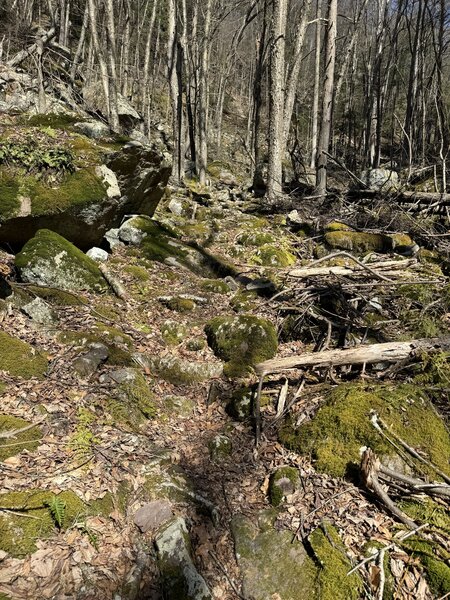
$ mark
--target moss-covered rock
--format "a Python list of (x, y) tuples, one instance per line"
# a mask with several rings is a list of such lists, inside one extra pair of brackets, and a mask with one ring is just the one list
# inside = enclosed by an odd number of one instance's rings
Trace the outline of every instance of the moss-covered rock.
[(55, 287), (65, 290), (74, 291), (87, 290), (97, 292), (104, 292), (108, 290), (108, 286), (96, 263), (64, 238), (52, 231), (43, 229), (38, 231), (34, 237), (27, 242), (20, 253), (16, 255), (15, 263), (24, 281), (44, 286)]
[(226, 282), (219, 279), (206, 279), (200, 282), (199, 287), (201, 290), (221, 294), (225, 294), (230, 292), (230, 288)]
[(227, 362), (226, 369), (228, 375), (239, 375), (248, 371), (250, 367), (262, 361), (274, 357), (277, 351), (278, 343), (276, 331), (271, 321), (250, 315), (232, 316), (217, 317), (210, 321), (205, 327), (208, 343), (216, 355)]
[(269, 244), (265, 244), (258, 249), (252, 257), (251, 261), (256, 264), (273, 267), (287, 267), (293, 265), (296, 261), (296, 257), (288, 250), (282, 246)]
[(114, 391), (114, 395), (107, 400), (106, 407), (107, 410), (113, 418), (115, 422), (128, 426), (131, 430), (137, 431), (142, 424), (147, 419), (155, 418), (157, 411), (155, 397), (150, 388), (144, 376), (138, 371), (134, 369), (123, 369), (123, 377), (117, 377), (119, 382)]
[(202, 337), (196, 337), (189, 340), (186, 345), (187, 349), (194, 352), (198, 352), (204, 349), (206, 345), (206, 340)]
[(208, 445), (210, 456), (213, 461), (220, 461), (230, 456), (232, 452), (232, 443), (229, 437), (222, 434), (218, 434), (211, 439)]
[(160, 328), (161, 334), (166, 344), (174, 346), (180, 344), (187, 335), (187, 328), (183, 325), (173, 320), (167, 320), (162, 323)]
[[(0, 507), (7, 510), (0, 513), (0, 549), (15, 557), (22, 557), (36, 551), (36, 542), (40, 539), (46, 539), (57, 531), (56, 525), (49, 509), (49, 505), (54, 497), (51, 492), (37, 489), (20, 492), (9, 492), (5, 494), (0, 494)], [(70, 491), (64, 491), (57, 495), (58, 500), (65, 504), (64, 517), (62, 525), (64, 529), (71, 526), (77, 519), (88, 512), (87, 506), (80, 500), (76, 494)]]
[(0, 371), (6, 371), (12, 375), (28, 379), (34, 377), (43, 378), (47, 368), (47, 359), (37, 350), (28, 344), (11, 336), (4, 332), (0, 332)]
[(275, 597), (281, 600), (310, 600), (321, 597), (316, 595), (315, 579), (317, 575), (317, 570), (313, 561), (308, 555), (303, 545), (296, 540), (292, 540), (292, 531), (278, 531), (273, 528), (273, 523), (276, 513), (260, 513), (257, 526), (253, 521), (242, 515), (235, 515), (232, 520), (232, 531), (234, 539), (236, 557), (243, 579), (243, 591), (244, 597), (256, 600), (267, 600)]
[(385, 464), (398, 459), (394, 449), (377, 431), (370, 421), (371, 411), (375, 411), (391, 427), (393, 432), (426, 456), (443, 471), (449, 472), (447, 458), (450, 454), (450, 437), (441, 418), (437, 414), (419, 387), (407, 384), (396, 385), (343, 384), (330, 392), (324, 406), (320, 408), (312, 420), (296, 429), (289, 421), (281, 428), (279, 435), (281, 442), (290, 448), (313, 457), (317, 470), (340, 477), (359, 465), (360, 459), (359, 451), (362, 446), (370, 447), (382, 460)]
[[(42, 434), (41, 429), (37, 426), (16, 434), (11, 438), (0, 438), (0, 462), (11, 456), (18, 454), (24, 449), (31, 452), (37, 448)], [(27, 427), (31, 424), (23, 419), (7, 415), (0, 415), (0, 433), (5, 433), (19, 430)], [(14, 445), (10, 445), (13, 441)]]
[(30, 284), (25, 290), (21, 290), (22, 294), (24, 292), (31, 301), (34, 297), (38, 297), (55, 306), (80, 306), (84, 304), (82, 300), (79, 297), (64, 290)]
[(269, 483), (269, 496), (271, 504), (275, 507), (279, 506), (283, 500), (284, 497), (295, 492), (299, 485), (300, 481), (298, 470), (292, 467), (285, 466), (278, 469), (271, 475)]
[(239, 313), (252, 311), (256, 306), (256, 302), (255, 302), (257, 295), (254, 291), (248, 290), (244, 290), (236, 293), (231, 300), (230, 305), (235, 312)]
[(408, 234), (387, 234), (360, 232), (349, 229), (333, 229), (326, 231), (324, 237), (325, 241), (328, 246), (334, 249), (338, 249), (352, 251), (363, 254), (369, 252), (388, 253), (393, 252), (401, 254), (407, 254), (414, 251), (416, 247), (414, 242)]
[(345, 553), (345, 548), (336, 529), (329, 524), (324, 523), (309, 535), (308, 539), (319, 565), (318, 577), (317, 581), (318, 587), (318, 597), (321, 600), (359, 600), (363, 587), (363, 582), (358, 573), (354, 573), (348, 577), (347, 573), (352, 567), (350, 562)]
[(236, 240), (238, 244), (245, 246), (255, 246), (259, 247), (268, 244), (272, 244), (276, 241), (273, 235), (267, 232), (249, 229), (238, 235)]
[(426, 578), (431, 590), (436, 597), (442, 598), (447, 596), (450, 591), (450, 568), (449, 564), (450, 558), (450, 552), (440, 545), (416, 536), (413, 536), (402, 542), (402, 545), (414, 558), (419, 559), (424, 569)]
[(253, 404), (252, 406), (254, 394), (252, 388), (245, 387), (234, 391), (231, 398), (226, 407), (227, 412), (235, 419), (239, 421), (244, 421), (250, 418), (252, 414)]
[(150, 276), (148, 270), (141, 266), (137, 265), (127, 265), (124, 269), (124, 271), (132, 276), (136, 280), (140, 282), (145, 282), (149, 280)]
[(194, 310), (196, 306), (195, 302), (191, 299), (178, 296), (174, 296), (176, 297), (171, 297), (166, 300), (164, 300), (164, 304), (171, 310), (181, 313), (185, 313), (190, 312)]
[(214, 363), (194, 362), (180, 359), (176, 356), (169, 355), (163, 356), (147, 356), (139, 354), (139, 361), (149, 367), (154, 374), (163, 379), (175, 385), (190, 385), (221, 376), (224, 369), (221, 364)]
[(120, 366), (131, 366), (134, 364), (131, 353), (131, 339), (117, 329), (98, 324), (98, 325), (88, 332), (82, 331), (72, 331), (68, 330), (58, 333), (58, 339), (61, 343), (73, 345), (81, 354), (90, 344), (97, 343), (103, 343), (108, 349), (108, 357), (105, 364)]
[(195, 406), (195, 402), (191, 399), (185, 396), (181, 396), (169, 395), (164, 398), (163, 401), (164, 408), (167, 413), (172, 415), (176, 415), (182, 418), (186, 418), (192, 415)]

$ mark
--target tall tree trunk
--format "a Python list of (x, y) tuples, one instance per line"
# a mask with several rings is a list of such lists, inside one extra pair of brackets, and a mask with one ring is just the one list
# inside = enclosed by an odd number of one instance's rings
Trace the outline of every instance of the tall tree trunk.
[(176, 26), (177, 18), (177, 12), (175, 0), (168, 0), (168, 16), (167, 33), (168, 37), (167, 46), (167, 53), (168, 73), (172, 114), (173, 159), (172, 177), (176, 183), (180, 183), (183, 178), (182, 166), (183, 164), (183, 144), (182, 121), (182, 107), (180, 103), (178, 68), (178, 61), (179, 57)]
[(325, 74), (323, 92), (322, 112), (318, 150), (316, 176), (316, 191), (317, 195), (322, 197), (326, 195), (327, 183), (327, 170), (328, 160), (327, 153), (329, 149), (331, 133), (331, 129), (333, 106), (333, 95), (336, 49), (337, 23), (337, 0), (329, 0), (327, 14), (326, 41), (325, 66)]
[(88, 0), (86, 0), (84, 12), (83, 21), (77, 46), (72, 65), (70, 71), (70, 78), (73, 84), (75, 80), (78, 65), (80, 62), (83, 52), (89, 20), (89, 11)]
[(96, 55), (100, 70), (101, 80), (105, 98), (105, 105), (107, 109), (107, 117), (109, 122), (111, 123), (110, 108), (110, 92), (108, 70), (107, 66), (100, 43), (98, 32), (97, 23), (98, 16), (96, 0), (88, 0), (90, 30), (91, 34), (91, 39), (94, 51)]
[(110, 111), (110, 125), (113, 131), (118, 132), (120, 128), (118, 113), (118, 84), (117, 69), (116, 46), (116, 40), (115, 21), (113, 0), (105, 0), (105, 4), (107, 24), (106, 31), (107, 29), (109, 76), (109, 89)]
[(270, 70), (269, 113), (269, 138), (267, 196), (269, 202), (274, 202), (282, 193), (282, 156), (284, 133), (283, 123), (285, 99), (284, 77), (285, 73), (285, 44), (287, 9), (287, 0), (273, 0), (271, 43)]
[(319, 109), (319, 97), (320, 75), (321, 38), (321, 10), (322, 0), (317, 0), (316, 11), (315, 51), (314, 70), (314, 88), (313, 95), (312, 118), (311, 151), (311, 158), (310, 165), (312, 169), (316, 167), (318, 135)]
[(209, 90), (209, 77), (208, 73), (209, 61), (210, 37), (211, 19), (212, 0), (205, 0), (206, 4), (203, 26), (203, 35), (199, 76), (198, 105), (199, 152), (198, 161), (198, 169), (199, 181), (201, 185), (206, 185), (206, 175), (208, 155), (208, 140), (207, 136), (208, 130), (208, 112)]
[(149, 108), (149, 89), (150, 69), (151, 47), (154, 26), (158, 4), (158, 0), (154, 0), (152, 10), (148, 27), (145, 47), (142, 83), (142, 99), (141, 110), (144, 118), (148, 123), (150, 119)]

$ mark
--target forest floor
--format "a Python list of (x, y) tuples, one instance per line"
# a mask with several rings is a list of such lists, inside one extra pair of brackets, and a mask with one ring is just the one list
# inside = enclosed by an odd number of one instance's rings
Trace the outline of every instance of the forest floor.
[[(172, 384), (146, 366), (142, 369), (156, 408), (153, 417), (138, 425), (108, 418), (108, 399), (114, 396), (116, 383), (104, 376), (118, 368), (107, 363), (87, 379), (79, 376), (72, 366), (81, 349), (60, 339), (60, 331), (93, 332), (100, 324), (115, 328), (115, 344), (124, 351), (160, 357), (173, 356), (191, 362), (215, 364), (219, 361), (205, 342), (204, 325), (215, 316), (236, 314), (239, 309), (271, 320), (281, 333), (277, 358), (295, 355), (324, 344), (321, 320), (307, 315), (301, 325), (309, 331), (305, 341), (282, 333), (289, 305), (306, 303), (304, 281), (288, 277), (293, 268), (307, 266), (320, 258), (314, 251), (321, 242), (319, 228), (298, 234), (282, 215), (257, 216), (232, 201), (218, 202), (213, 198), (195, 209), (204, 213), (202, 220), (191, 220), (195, 199), (187, 195), (180, 196), (185, 216), (175, 217), (162, 205), (155, 217), (179, 229), (185, 239), (207, 246), (209, 252), (233, 264), (239, 289), (222, 293), (207, 291), (199, 285), (203, 279), (186, 269), (143, 258), (138, 247), (116, 247), (107, 267), (128, 292), (126, 302), (113, 295), (81, 294), (83, 304), (72, 306), (51, 305), (56, 317), (53, 326), (37, 326), (16, 306), (1, 314), (1, 330), (42, 350), (49, 359), (49, 368), (44, 380), (21, 381), (3, 373), (1, 395), (2, 413), (40, 424), (43, 434), (36, 448), (12, 455), (0, 463), (0, 494), (33, 490), (74, 491), (85, 504), (113, 495), (112, 505), (105, 511), (75, 520), (72, 525), (38, 539), (34, 553), (17, 558), (0, 552), (0, 598), (31, 600), (41, 598), (106, 600), (124, 593), (124, 581), (134, 577), (140, 547), (150, 557), (139, 580), (141, 597), (156, 600), (162, 595), (151, 535), (139, 533), (132, 518), (143, 502), (146, 479), (142, 468), (162, 455), (189, 480), (191, 498), (202, 497), (215, 506), (219, 519), (211, 519), (203, 504), (183, 497), (173, 501), (174, 511), (188, 520), (195, 564), (211, 588), (214, 598), (234, 600), (241, 594), (242, 575), (236, 560), (230, 521), (238, 512), (252, 519), (270, 506), (268, 499), (269, 476), (281, 465), (298, 468), (301, 485), (280, 507), (274, 527), (302, 540), (326, 519), (337, 528), (353, 566), (363, 559), (367, 541), (389, 545), (402, 527), (365, 487), (341, 477), (333, 477), (316, 470), (313, 458), (289, 450), (280, 443), (275, 417), (279, 392), (287, 376), (290, 395), (299, 390), (293, 414), (309, 419), (323, 403), (327, 390), (343, 380), (366, 378), (377, 380), (378, 374), (370, 369), (296, 371), (267, 377), (264, 390), (269, 401), (263, 408), (264, 431), (257, 449), (252, 418), (238, 422), (230, 417), (225, 407), (236, 389), (258, 383), (254, 373), (239, 379), (216, 378), (186, 385)], [(396, 598), (417, 599), (437, 598), (430, 590), (419, 560), (397, 546), (390, 556)], [(243, 233), (273, 235), (273, 245), (295, 256), (295, 263), (282, 267), (258, 265), (259, 246), (241, 244)], [(447, 286), (447, 276), (417, 259), (406, 277), (436, 281), (440, 290)], [(209, 443), (218, 434), (225, 434), (232, 442), (231, 454), (216, 461), (210, 458)], [(362, 569), (366, 598), (375, 597), (380, 572), (374, 564)], [(362, 340), (365, 326), (359, 323), (360, 313), (349, 314), (349, 295), (344, 293), (346, 304), (337, 320), (354, 320), (354, 344)], [(206, 299), (180, 311), (159, 298), (182, 294)], [(343, 208), (341, 219), (359, 228), (370, 228), (370, 212), (356, 220), (352, 207)], [(386, 331), (404, 328), (394, 301), (384, 318)], [(162, 332), (174, 320), (184, 331), (178, 343), (171, 344)], [(364, 288), (367, 302), (388, 293), (375, 282), (371, 288)], [(448, 327), (448, 313), (444, 310), (436, 316), (439, 331), (429, 332), (441, 336)], [(275, 300), (263, 291), (268, 278), (284, 293)], [(361, 283), (361, 273), (353, 278), (337, 278), (334, 282), (340, 292), (347, 283)], [(4, 253), (0, 262), (14, 280), (13, 257)], [(168, 399), (176, 397), (189, 410), (168, 409)], [(424, 332), (403, 331), (407, 338), (430, 337)], [(439, 394), (440, 409), (448, 409), (448, 398), (445, 392)], [(77, 446), (82, 424), (90, 439)], [(377, 225), (383, 229), (390, 217), (386, 208)], [(372, 253), (371, 261), (387, 260), (391, 255)], [(120, 490), (127, 488), (126, 510), (120, 503)], [(16, 509), (23, 521), (34, 516)], [(344, 257), (337, 266), (355, 266)], [(330, 342), (338, 343), (334, 325)], [(399, 230), (409, 216), (391, 229)], [(408, 371), (398, 375), (402, 380), (410, 377)], [(410, 305), (411, 320), (417, 307)], [(259, 293), (250, 290), (254, 281)], [(416, 221), (414, 233), (422, 226)], [(324, 280), (314, 280), (316, 288)]]

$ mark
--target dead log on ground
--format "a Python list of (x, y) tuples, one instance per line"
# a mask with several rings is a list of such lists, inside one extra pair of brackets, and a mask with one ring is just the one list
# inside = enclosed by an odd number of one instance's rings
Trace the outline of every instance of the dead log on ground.
[(260, 377), (269, 374), (282, 372), (286, 370), (312, 366), (319, 367), (365, 364), (371, 364), (381, 362), (395, 362), (405, 359), (414, 352), (419, 351), (431, 352), (450, 349), (450, 335), (439, 338), (425, 338), (402, 342), (392, 342), (368, 345), (362, 345), (347, 349), (337, 349), (314, 353), (308, 352), (302, 355), (297, 355), (289, 357), (268, 360), (255, 365), (255, 371)]
[(370, 272), (374, 277), (385, 280), (389, 278), (385, 275), (398, 276), (406, 271), (410, 267), (419, 263), (416, 259), (408, 259), (406, 260), (389, 260), (364, 264), (355, 260), (355, 265), (351, 267), (349, 266), (310, 266), (294, 269), (288, 272), (288, 276), (295, 278), (305, 278), (315, 276), (324, 276), (332, 274), (337, 275), (352, 275)]
[(55, 37), (57, 28), (53, 27), (41, 37), (38, 43), (35, 43), (26, 49), (19, 52), (6, 63), (8, 67), (16, 67), (28, 57), (37, 51), (39, 45), (45, 46)]

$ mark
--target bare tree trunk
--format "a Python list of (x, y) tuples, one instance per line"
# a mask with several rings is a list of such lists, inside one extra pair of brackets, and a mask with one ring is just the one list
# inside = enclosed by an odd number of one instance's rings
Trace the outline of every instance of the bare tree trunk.
[(177, 15), (175, 0), (169, 0), (168, 5), (168, 16), (167, 33), (168, 37), (167, 48), (167, 56), (170, 96), (172, 112), (172, 132), (174, 148), (173, 149), (173, 163), (172, 176), (177, 183), (181, 182), (183, 178), (182, 167), (183, 157), (182, 144), (183, 146), (182, 123), (182, 107), (180, 104), (179, 83), (177, 71), (178, 56), (176, 23)]
[(337, 0), (329, 0), (328, 4), (327, 19), (326, 42), (325, 67), (325, 75), (323, 93), (322, 114), (318, 150), (316, 176), (316, 194), (320, 196), (325, 196), (327, 187), (327, 169), (328, 159), (327, 155), (330, 143), (333, 106), (333, 98), (334, 78), (336, 51), (337, 21)]
[(273, 0), (272, 29), (270, 68), (269, 115), (269, 151), (267, 193), (268, 202), (274, 202), (282, 193), (282, 156), (284, 132), (283, 122), (285, 99), (284, 77), (285, 65), (285, 44), (287, 9), (287, 0)]
[(84, 12), (83, 21), (77, 46), (72, 65), (70, 71), (70, 78), (73, 84), (75, 80), (78, 65), (80, 62), (84, 47), (86, 38), (86, 34), (88, 26), (89, 20), (89, 11), (88, 0), (86, 0)]
[(320, 75), (321, 38), (321, 10), (322, 0), (317, 0), (316, 13), (315, 51), (314, 70), (314, 86), (312, 111), (311, 158), (310, 165), (312, 169), (316, 167), (318, 132), (319, 110), (319, 97)]
[(108, 56), (109, 72), (109, 89), (110, 111), (110, 125), (113, 131), (118, 132), (120, 128), (118, 113), (118, 84), (117, 69), (116, 46), (116, 40), (115, 21), (113, 0), (105, 0), (106, 15), (107, 23)]
[(111, 122), (110, 109), (110, 92), (108, 70), (100, 43), (97, 26), (97, 20), (98, 16), (97, 9), (96, 0), (88, 0), (90, 30), (91, 34), (91, 39), (94, 51), (95, 52), (100, 69), (102, 85), (105, 97), (105, 105), (107, 109), (107, 117), (109, 122)]
[(122, 49), (121, 56), (121, 92), (124, 97), (128, 99), (129, 93), (130, 61), (131, 35), (131, 19), (130, 0), (124, 0), (125, 15), (124, 16), (125, 22), (123, 39), (121, 45)]
[(284, 121), (283, 144), (281, 152), (283, 158), (286, 150), (292, 116), (297, 89), (302, 57), (303, 46), (311, 8), (312, 0), (305, 0), (299, 22), (295, 34), (295, 47), (292, 67), (287, 78), (286, 91), (284, 107)]
[(201, 185), (206, 185), (206, 174), (208, 154), (208, 140), (207, 136), (208, 128), (208, 107), (209, 85), (209, 77), (208, 73), (209, 61), (210, 37), (211, 19), (212, 0), (206, 0), (205, 13), (203, 25), (203, 36), (199, 76), (198, 103), (199, 154), (198, 159), (198, 169), (199, 181)]
[(158, 0), (154, 0), (148, 28), (144, 57), (143, 75), (142, 84), (142, 103), (141, 108), (144, 119), (148, 122), (150, 119), (148, 108), (149, 108), (149, 88), (150, 69), (151, 45), (156, 14), (158, 4)]

